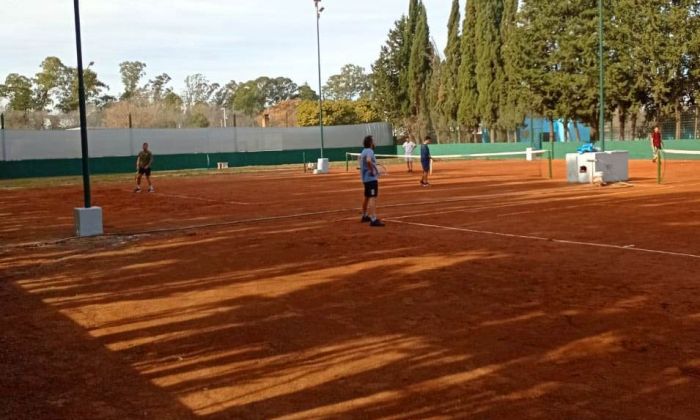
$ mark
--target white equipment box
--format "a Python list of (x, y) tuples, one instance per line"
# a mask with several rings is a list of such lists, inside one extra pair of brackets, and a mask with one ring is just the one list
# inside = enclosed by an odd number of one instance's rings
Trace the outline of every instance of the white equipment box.
[(567, 173), (567, 179), (569, 183), (593, 183), (596, 178), (599, 178), (602, 182), (607, 183), (628, 181), (629, 177), (629, 151), (609, 151), (607, 152), (595, 152), (579, 154), (573, 153), (566, 155)]

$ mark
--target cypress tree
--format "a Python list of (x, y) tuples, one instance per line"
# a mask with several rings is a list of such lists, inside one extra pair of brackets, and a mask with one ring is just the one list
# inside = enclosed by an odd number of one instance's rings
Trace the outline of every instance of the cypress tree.
[(460, 125), (466, 128), (470, 131), (475, 132), (479, 125), (480, 121), (477, 109), (477, 102), (478, 94), (476, 82), (476, 0), (467, 0), (463, 25), (460, 50), (461, 54), (458, 85), (459, 91), (458, 121)]
[(401, 59), (400, 86), (402, 99), (402, 113), (405, 118), (410, 118), (413, 113), (411, 101), (411, 96), (409, 92), (410, 77), (409, 73), (412, 48), (416, 33), (416, 28), (419, 18), (419, 0), (409, 0), (409, 11), (404, 28), (404, 33), (403, 37), (405, 41), (402, 47), (400, 55)]
[(498, 83), (502, 76), (503, 71), (500, 57), (501, 53), (500, 25), (503, 12), (503, 0), (477, 0), (476, 27), (476, 77), (478, 96), (477, 109), (484, 127), (490, 130), (490, 140), (494, 142), (497, 124), (499, 120), (499, 107), (500, 87)]
[(430, 124), (429, 112), (427, 104), (427, 89), (428, 79), (430, 75), (430, 69), (432, 54), (429, 31), (425, 7), (421, 0), (418, 4), (418, 19), (412, 45), (408, 71), (408, 96), (411, 103), (410, 110), (410, 114), (413, 118), (416, 126), (416, 131), (421, 137), (429, 132)]
[[(445, 63), (437, 54), (433, 54), (431, 62), (431, 70), (429, 80), (427, 97), (430, 120), (434, 133), (436, 141), (440, 143), (442, 139), (449, 135), (449, 124), (443, 109), (446, 98), (446, 86), (444, 83), (444, 73), (447, 69)], [(433, 44), (433, 51), (437, 51), (437, 47)]]
[(440, 103), (441, 113), (449, 126), (452, 127), (457, 122), (458, 116), (460, 92), (459, 89), (459, 77), (461, 60), (460, 15), (460, 9), (459, 0), (453, 0), (451, 11), (448, 23), (448, 39), (445, 51), (445, 60), (441, 83), (444, 94), (444, 99)]
[(407, 41), (404, 37), (406, 32), (407, 18), (403, 15), (400, 20), (396, 21), (393, 28), (389, 32), (386, 43), (381, 47), (380, 56), (372, 66), (372, 97), (386, 120), (399, 127), (404, 124), (403, 106), (406, 101), (407, 89), (401, 87), (401, 74), (408, 69), (403, 63), (402, 55)]
[(507, 136), (510, 140), (510, 133), (523, 123), (525, 117), (526, 97), (526, 93), (518, 82), (517, 75), (517, 65), (514, 56), (514, 46), (517, 42), (515, 38), (517, 35), (516, 29), (518, 4), (518, 0), (504, 0), (504, 10), (500, 28), (501, 41), (502, 47), (501, 51), (502, 71), (498, 83), (500, 87), (499, 106), (499, 121), (498, 125), (508, 133)]

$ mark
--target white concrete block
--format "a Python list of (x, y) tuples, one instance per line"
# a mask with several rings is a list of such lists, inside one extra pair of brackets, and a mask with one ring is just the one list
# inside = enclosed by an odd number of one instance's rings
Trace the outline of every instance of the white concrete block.
[(99, 207), (92, 207), (88, 208), (74, 208), (74, 218), (76, 233), (77, 236), (81, 237), (85, 237), (101, 235), (103, 234), (103, 222), (102, 209)]
[(327, 158), (319, 158), (317, 162), (317, 167), (318, 173), (325, 174), (329, 172), (329, 159)]
[[(567, 178), (570, 183), (589, 183), (593, 181), (595, 173), (602, 172), (602, 182), (607, 183), (626, 181), (629, 179), (629, 153), (626, 151), (610, 151), (606, 152), (595, 152), (579, 154), (567, 154)], [(580, 170), (585, 166), (585, 171)]]
[(567, 177), (567, 181), (570, 183), (579, 183), (579, 153), (569, 153), (564, 157), (566, 157)]

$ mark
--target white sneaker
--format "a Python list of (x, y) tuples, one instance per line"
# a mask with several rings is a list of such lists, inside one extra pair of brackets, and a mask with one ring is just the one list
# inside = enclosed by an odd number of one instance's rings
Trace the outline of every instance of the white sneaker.
[(135, 193), (139, 193), (141, 192), (141, 188), (140, 187), (136, 187), (133, 192)]
[(155, 192), (155, 190), (153, 186), (150, 186), (148, 190), (149, 193)]

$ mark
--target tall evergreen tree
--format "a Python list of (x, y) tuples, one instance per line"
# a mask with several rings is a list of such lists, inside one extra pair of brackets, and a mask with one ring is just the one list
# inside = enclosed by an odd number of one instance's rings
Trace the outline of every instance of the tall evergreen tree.
[(526, 113), (525, 109), (527, 105), (527, 93), (522, 89), (516, 76), (517, 72), (515, 60), (513, 57), (513, 48), (517, 18), (518, 4), (518, 0), (504, 0), (504, 10), (500, 25), (502, 70), (498, 84), (500, 86), (499, 105), (499, 121), (498, 126), (506, 131), (508, 139), (511, 139), (510, 135), (516, 128), (522, 124)]
[[(608, 19), (609, 23), (606, 28), (606, 38), (605, 42), (609, 51), (606, 66), (606, 102), (610, 103), (617, 111), (620, 130), (620, 139), (625, 140), (627, 136), (625, 128), (628, 120), (632, 120), (632, 139), (637, 136), (636, 130), (637, 116), (643, 105), (648, 102), (648, 94), (644, 77), (644, 62), (640, 59), (643, 55), (647, 44), (644, 39), (645, 33), (649, 31), (648, 24), (648, 19), (643, 16), (644, 6), (637, 8), (638, 0), (616, 0), (611, 2), (608, 14), (616, 19)], [(635, 9), (635, 13), (628, 12)]]
[(458, 118), (459, 102), (460, 95), (459, 86), (459, 77), (461, 60), (460, 17), (460, 7), (459, 0), (453, 0), (452, 6), (448, 23), (448, 38), (447, 45), (445, 49), (445, 67), (441, 72), (441, 83), (444, 94), (444, 99), (438, 104), (445, 119), (448, 125), (452, 128), (456, 123)]
[(415, 130), (416, 134), (422, 137), (430, 132), (430, 114), (427, 103), (427, 86), (430, 73), (431, 59), (433, 54), (430, 39), (427, 17), (427, 12), (421, 0), (418, 4), (418, 20), (416, 26), (416, 31), (413, 39), (408, 71), (408, 96), (411, 103), (410, 108), (410, 115), (415, 125)]
[(379, 57), (372, 66), (372, 98), (385, 119), (391, 122), (397, 127), (403, 126), (404, 122), (403, 106), (406, 101), (406, 89), (402, 87), (402, 74), (408, 70), (404, 64), (403, 55), (407, 41), (405, 38), (407, 22), (407, 18), (402, 16), (390, 31), (386, 43), (381, 48)]
[(400, 53), (401, 60), (400, 75), (400, 80), (399, 87), (402, 99), (402, 113), (405, 118), (410, 118), (412, 114), (412, 107), (409, 90), (410, 77), (409, 73), (412, 48), (416, 33), (416, 29), (419, 18), (420, 0), (410, 0), (409, 5), (409, 12), (405, 22), (403, 38), (405, 41), (402, 46)]
[(476, 77), (478, 96), (477, 109), (484, 127), (490, 130), (491, 141), (495, 140), (496, 129), (499, 118), (499, 107), (500, 87), (498, 83), (502, 75), (500, 25), (503, 12), (503, 0), (476, 0), (476, 69)]
[(476, 131), (480, 122), (477, 106), (478, 94), (476, 80), (476, 0), (467, 0), (460, 47), (461, 55), (458, 84), (459, 90), (459, 97), (458, 120), (459, 124), (472, 132)]
[[(435, 139), (439, 143), (443, 142), (443, 139), (449, 140), (450, 130), (451, 125), (444, 111), (444, 105), (446, 101), (447, 91), (447, 86), (444, 82), (445, 77), (443, 73), (448, 70), (445, 62), (440, 58), (438, 54), (433, 54), (431, 62), (431, 69), (427, 91), (427, 97), (428, 111)], [(437, 51), (436, 45), (433, 45), (433, 50)]]
[(528, 0), (523, 7), (520, 24), (516, 31), (516, 39), (518, 54), (518, 76), (531, 95), (531, 108), (535, 113), (550, 119), (550, 132), (552, 119), (561, 117), (572, 120), (582, 120), (592, 127), (592, 136), (597, 138), (598, 92), (598, 70), (597, 9), (593, 2), (581, 0), (564, 3), (545, 0)]
[(681, 138), (681, 119), (683, 110), (692, 104), (694, 96), (697, 95), (698, 77), (697, 68), (699, 64), (698, 39), (700, 6), (696, 0), (649, 0), (640, 6), (639, 11), (648, 23), (648, 31), (654, 34), (645, 38), (646, 54), (641, 58), (645, 64), (644, 72), (648, 80), (649, 88), (649, 102), (646, 107), (652, 117), (657, 120), (665, 117), (675, 119), (676, 123), (675, 137)]

